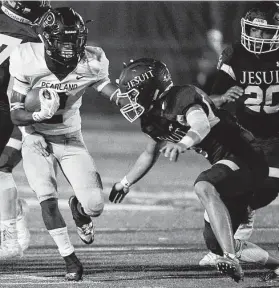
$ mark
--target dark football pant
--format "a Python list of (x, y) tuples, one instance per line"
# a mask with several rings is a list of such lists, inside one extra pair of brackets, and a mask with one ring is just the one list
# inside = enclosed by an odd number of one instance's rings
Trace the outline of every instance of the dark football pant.
[(230, 161), (234, 162), (240, 168), (234, 171), (231, 168), (224, 164), (219, 163), (215, 164), (210, 168), (202, 172), (196, 179), (195, 184), (200, 181), (205, 181), (211, 183), (215, 188), (222, 198), (227, 199), (234, 198), (240, 195), (244, 195), (250, 192), (251, 187), (253, 178), (249, 168), (236, 161)]
[[(247, 196), (236, 197), (235, 199), (222, 199), (228, 210), (231, 218), (232, 223), (233, 233), (235, 233), (241, 223), (245, 222), (247, 218), (247, 209), (249, 197), (249, 195), (245, 195)], [(223, 252), (217, 240), (211, 227), (210, 223), (205, 220), (204, 221), (204, 229), (203, 234), (206, 245), (209, 250), (214, 253), (222, 256)]]
[[(273, 201), (278, 195), (279, 189), (279, 179), (269, 177), (271, 178), (266, 179), (263, 184), (259, 188), (254, 190), (254, 194), (251, 200), (250, 206), (253, 210), (258, 209), (267, 205)], [(279, 168), (279, 134), (268, 138), (256, 138), (255, 145), (256, 147), (260, 147), (263, 151), (268, 162), (269, 166)]]
[(13, 129), (14, 126), (11, 120), (10, 116), (10, 112), (5, 110), (1, 110), (1, 102), (0, 105), (0, 155), (1, 155), (5, 147), (11, 136)]

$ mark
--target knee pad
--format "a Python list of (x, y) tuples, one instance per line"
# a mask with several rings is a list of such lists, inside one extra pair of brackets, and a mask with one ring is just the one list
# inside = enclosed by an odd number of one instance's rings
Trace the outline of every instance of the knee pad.
[(50, 198), (40, 203), (41, 207), (42, 215), (47, 230), (51, 230), (65, 227), (66, 225), (62, 216), (59, 210), (58, 203), (58, 199), (56, 198)]
[(94, 217), (98, 217), (102, 212), (104, 208), (104, 197), (102, 191), (102, 189), (95, 188), (93, 193), (83, 193), (77, 193), (79, 196), (82, 195), (81, 197), (78, 197), (78, 199), (82, 207), (84, 212), (89, 216)]
[(14, 188), (16, 189), (16, 184), (15, 184), (13, 176), (11, 172), (9, 171), (5, 171), (5, 172), (0, 169), (0, 181), (1, 185), (0, 186), (0, 191), (5, 191)]

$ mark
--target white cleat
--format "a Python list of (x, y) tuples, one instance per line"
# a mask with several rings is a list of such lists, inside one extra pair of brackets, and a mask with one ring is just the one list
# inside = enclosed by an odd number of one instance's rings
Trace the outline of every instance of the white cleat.
[(30, 239), (30, 234), (27, 223), (26, 218), (27, 213), (29, 212), (29, 208), (25, 200), (21, 199), (18, 199), (19, 213), (16, 220), (16, 225), (18, 240), (18, 242), (21, 247), (22, 251), (24, 251), (29, 247)]
[(1, 226), (1, 241), (0, 256), (0, 260), (5, 260), (19, 256), (19, 257), (23, 257), (23, 253), (17, 238), (16, 224), (16, 220), (13, 220), (9, 221), (2, 221)]
[(6, 246), (4, 246), (0, 248), (0, 260), (6, 260), (11, 259), (15, 257), (21, 257), (23, 256), (23, 252), (19, 244), (18, 243), (14, 243), (16, 244), (12, 247)]
[(199, 262), (199, 266), (216, 266), (216, 261), (221, 258), (222, 258), (221, 256), (213, 253), (214, 252), (210, 252), (204, 256)]

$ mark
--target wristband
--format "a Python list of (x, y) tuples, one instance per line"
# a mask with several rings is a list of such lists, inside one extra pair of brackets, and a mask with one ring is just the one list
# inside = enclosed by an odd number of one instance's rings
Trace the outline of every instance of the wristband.
[(178, 143), (185, 145), (187, 149), (188, 149), (194, 145), (195, 143), (194, 139), (188, 135), (186, 134), (181, 140), (181, 141), (177, 143), (180, 144)]
[(129, 181), (127, 180), (126, 175), (120, 182), (125, 188), (129, 188), (131, 185)]

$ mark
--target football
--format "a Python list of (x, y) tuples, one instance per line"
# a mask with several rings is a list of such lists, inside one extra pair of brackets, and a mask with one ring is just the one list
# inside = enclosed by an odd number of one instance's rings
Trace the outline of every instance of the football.
[(47, 99), (51, 99), (51, 94), (48, 89), (44, 88), (34, 88), (27, 93), (25, 100), (25, 110), (29, 112), (37, 112), (41, 110), (40, 99), (39, 94), (41, 89), (43, 92), (43, 96)]
[(36, 112), (40, 111), (41, 108), (39, 96), (39, 92), (41, 88), (35, 88), (31, 90), (27, 93), (25, 100), (25, 110), (29, 112)]

